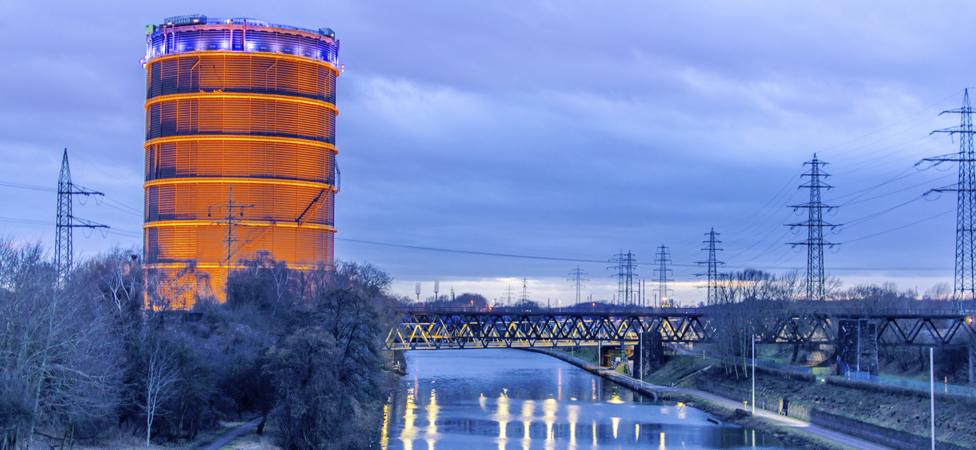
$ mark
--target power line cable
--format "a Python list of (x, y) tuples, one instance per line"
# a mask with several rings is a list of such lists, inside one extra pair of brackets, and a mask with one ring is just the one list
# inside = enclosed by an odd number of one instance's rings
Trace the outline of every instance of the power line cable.
[(51, 188), (46, 186), (27, 184), (23, 183), (5, 182), (0, 181), (0, 186), (5, 187), (21, 189), (41, 191), (50, 192), (57, 192), (57, 188)]
[[(44, 186), (24, 183), (6, 182), (0, 181), (0, 187), (29, 190), (44, 192), (49, 192), (56, 193), (57, 189)], [(112, 204), (105, 204), (108, 206), (119, 211), (139, 216), (144, 215), (140, 210), (132, 206), (105, 195), (103, 199)], [(81, 185), (75, 184), (78, 189), (91, 190)]]
[(344, 238), (336, 237), (335, 240), (381, 246), (410, 249), (438, 252), (475, 255), (538, 260), (570, 262), (595, 263), (606, 263), (606, 259), (595, 259), (575, 258), (520, 254), (473, 250), (456, 249), (426, 246), (373, 241), (358, 239)]
[(836, 202), (837, 201), (850, 197), (856, 198), (873, 190), (909, 177), (914, 174), (922, 171), (910, 166), (910, 168), (904, 169), (897, 174), (879, 183), (861, 189), (850, 191), (833, 197)]
[(871, 213), (849, 221), (844, 224), (839, 226), (846, 228), (857, 225), (861, 223), (869, 221), (875, 218), (920, 200), (924, 197), (921, 196), (917, 196), (908, 200), (882, 210)]
[(847, 244), (868, 239), (889, 233), (903, 229), (941, 217), (955, 212), (955, 209), (950, 209), (937, 214), (902, 225), (852, 239), (846, 241), (843, 243)]
[(799, 175), (793, 175), (776, 193), (773, 197), (769, 198), (755, 213), (749, 216), (752, 218), (745, 227), (735, 229), (730, 233), (738, 234), (748, 230), (761, 222), (762, 213), (765, 212), (768, 207), (772, 205), (774, 201), (780, 197), (799, 178)]
[[(841, 149), (859, 140), (876, 134), (896, 126), (900, 126), (906, 123), (917, 121), (918, 118), (924, 116), (934, 116), (931, 111), (933, 110), (940, 111), (945, 101), (958, 95), (963, 89), (958, 89), (936, 100), (914, 113), (903, 115), (901, 120), (886, 124), (864, 134), (844, 142), (840, 144), (821, 148), (820, 152), (824, 152)], [(875, 154), (888, 151), (883, 148), (869, 154), (863, 154), (859, 155), (864, 161), (862, 162), (870, 161), (875, 164), (877, 160)], [(846, 153), (850, 154), (852, 150), (863, 148), (868, 145), (873, 145), (880, 141), (875, 140), (867, 144), (847, 148)], [(836, 173), (837, 175), (849, 173), (849, 171)]]
[[(466, 250), (386, 242), (358, 239), (336, 237), (335, 240), (370, 245), (400, 248), (423, 251), (464, 254), (478, 256), (483, 256), (568, 262), (594, 263), (605, 264), (606, 259), (590, 259), (518, 254), (473, 250)], [(867, 266), (863, 267), (832, 267), (831, 270), (844, 271), (886, 270), (895, 271), (938, 271), (947, 269), (939, 267), (914, 267), (910, 266), (876, 267)], [(792, 270), (796, 268), (792, 266), (765, 266), (764, 268), (771, 270)], [(751, 267), (746, 265), (729, 265), (729, 269), (743, 269)], [(677, 266), (698, 267), (694, 264), (675, 264)]]
[(847, 206), (855, 204), (863, 203), (906, 191), (930, 184), (934, 181), (937, 181), (956, 176), (955, 174), (947, 174), (932, 180), (928, 180), (899, 189), (870, 197), (864, 198), (855, 198), (841, 204), (840, 206)]
[[(30, 225), (36, 225), (51, 226), (55, 224), (54, 222), (44, 220), (10, 217), (0, 217), (0, 222)], [(106, 233), (121, 236), (137, 238), (142, 237), (142, 234), (133, 230), (121, 229), (114, 227), (103, 231)]]

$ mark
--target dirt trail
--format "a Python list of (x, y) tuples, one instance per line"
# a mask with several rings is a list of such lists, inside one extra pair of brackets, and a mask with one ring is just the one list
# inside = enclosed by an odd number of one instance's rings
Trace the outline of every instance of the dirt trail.
[(256, 431), (257, 426), (262, 418), (258, 417), (228, 430), (224, 433), (218, 436), (208, 444), (202, 445), (196, 449), (198, 450), (219, 450), (231, 443), (239, 437)]

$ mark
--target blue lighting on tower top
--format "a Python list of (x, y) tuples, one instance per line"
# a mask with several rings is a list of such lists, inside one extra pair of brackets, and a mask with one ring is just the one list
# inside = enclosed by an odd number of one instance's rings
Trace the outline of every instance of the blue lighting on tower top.
[(251, 18), (218, 18), (201, 15), (185, 15), (166, 18), (160, 25), (147, 25), (147, 51), (142, 61), (144, 65), (155, 58), (170, 54), (209, 51), (232, 51), (285, 54), (328, 62), (339, 68), (338, 56), (339, 42), (335, 37), (335, 32), (330, 28), (320, 28), (316, 30), (271, 23)]

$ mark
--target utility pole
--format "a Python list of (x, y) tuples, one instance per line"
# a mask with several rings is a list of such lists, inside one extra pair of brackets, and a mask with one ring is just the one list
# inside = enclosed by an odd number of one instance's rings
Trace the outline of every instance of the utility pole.
[(611, 262), (616, 263), (608, 268), (616, 271), (615, 274), (618, 280), (618, 287), (617, 300), (618, 304), (627, 305), (633, 304), (636, 300), (634, 286), (636, 279), (636, 255), (630, 251), (624, 252), (621, 250), (614, 258)]
[(724, 251), (716, 245), (722, 242), (716, 238), (721, 234), (716, 232), (712, 227), (709, 232), (705, 234), (707, 238), (703, 243), (707, 246), (701, 249), (706, 252), (707, 257), (705, 261), (697, 262), (701, 266), (705, 266), (705, 273), (696, 274), (697, 276), (706, 278), (706, 305), (714, 305), (718, 303), (718, 267), (725, 263), (717, 260), (717, 252)]
[(507, 306), (511, 306), (512, 304), (512, 287), (510, 283), (509, 283), (507, 287)]
[(751, 380), (752, 384), (751, 395), (751, 414), (755, 417), (756, 393), (756, 387), (755, 368), (756, 364), (755, 343), (755, 335), (752, 335), (751, 340), (752, 365), (751, 370)]
[(416, 297), (418, 304), (420, 301), (421, 289), (421, 285), (418, 281), (415, 286), (415, 291)]
[(64, 148), (58, 183), (55, 252), (55, 266), (57, 273), (57, 280), (59, 285), (63, 286), (69, 277), (73, 264), (73, 228), (100, 229), (108, 229), (109, 226), (73, 216), (73, 197), (79, 195), (89, 197), (103, 197), (104, 193), (95, 191), (73, 184), (71, 176), (67, 152), (67, 148)]
[(225, 239), (225, 249), (226, 255), (224, 263), (228, 271), (231, 265), (232, 257), (234, 253), (233, 246), (237, 239), (235, 239), (234, 230), (240, 217), (244, 217), (244, 210), (256, 207), (252, 204), (242, 204), (234, 202), (233, 197), (232, 185), (228, 187), (228, 199), (226, 205), (212, 205), (208, 207), (208, 217), (213, 217), (213, 210), (225, 209), (226, 213), (223, 219), (222, 224), (226, 226)]
[(662, 245), (658, 247), (655, 262), (658, 266), (654, 269), (658, 279), (658, 307), (670, 307), (668, 282), (673, 281), (670, 277), (672, 271), (669, 267), (671, 260), (669, 249), (666, 245)]
[(579, 304), (581, 300), (581, 290), (585, 282), (590, 280), (585, 278), (586, 273), (581, 268), (578, 264), (577, 267), (569, 273), (570, 279), (568, 280), (572, 281), (575, 287), (576, 300), (576, 304)]
[(824, 180), (831, 176), (822, 169), (827, 163), (819, 160), (814, 153), (812, 161), (804, 162), (804, 166), (808, 166), (809, 170), (802, 175), (807, 180), (797, 188), (809, 190), (809, 199), (807, 203), (791, 206), (796, 211), (803, 209), (807, 211), (807, 220), (803, 222), (788, 224), (789, 228), (803, 227), (807, 229), (807, 237), (805, 241), (787, 243), (793, 247), (802, 246), (807, 247), (806, 281), (805, 286), (807, 300), (824, 300), (826, 296), (825, 288), (824, 247), (832, 247), (838, 244), (823, 240), (823, 232), (825, 228), (834, 229), (840, 225), (828, 223), (823, 220), (823, 212), (836, 208), (822, 202), (822, 191), (834, 188)]
[(929, 346), (930, 360), (930, 423), (931, 445), (931, 449), (935, 450), (936, 446), (935, 425), (935, 413), (934, 380), (934, 348)]
[(640, 385), (643, 389), (643, 360), (645, 355), (643, 351), (643, 329), (638, 334), (639, 343), (638, 344), (639, 363), (640, 361), (639, 368), (639, 375)]
[(523, 277), (522, 282), (522, 295), (520, 301), (522, 303), (526, 303), (528, 300), (527, 279), (528, 278)]
[(915, 165), (917, 166), (925, 162), (937, 165), (948, 162), (958, 162), (958, 174), (957, 183), (928, 191), (926, 195), (933, 193), (956, 192), (957, 196), (954, 289), (953, 295), (955, 300), (976, 300), (976, 239), (974, 239), (974, 227), (976, 227), (976, 152), (973, 140), (974, 130), (972, 118), (973, 110), (969, 99), (968, 88), (964, 92), (963, 102), (960, 108), (943, 111), (939, 114), (960, 114), (960, 126), (937, 130), (931, 133), (945, 133), (951, 136), (959, 135), (959, 152), (924, 159)]

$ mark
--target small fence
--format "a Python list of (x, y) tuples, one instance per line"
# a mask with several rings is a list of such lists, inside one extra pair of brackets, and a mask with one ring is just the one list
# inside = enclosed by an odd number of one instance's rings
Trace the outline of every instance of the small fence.
[[(888, 375), (872, 375), (867, 372), (849, 371), (844, 375), (844, 379), (877, 385), (883, 387), (888, 387), (906, 390), (926, 394), (930, 392), (931, 387), (929, 382), (925, 381), (896, 377)], [(976, 387), (954, 384), (944, 383), (937, 380), (935, 384), (935, 393), (939, 394), (970, 398), (976, 399)]]

